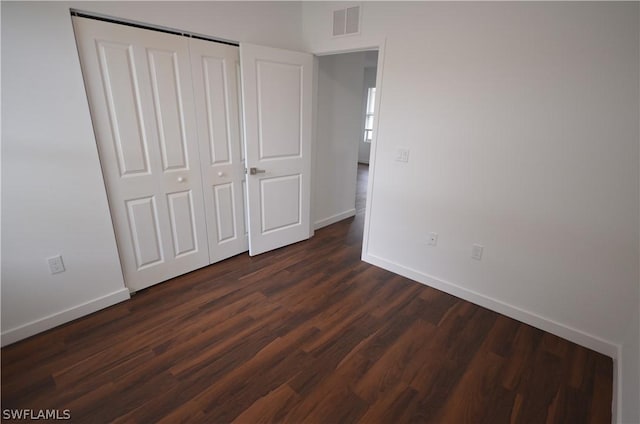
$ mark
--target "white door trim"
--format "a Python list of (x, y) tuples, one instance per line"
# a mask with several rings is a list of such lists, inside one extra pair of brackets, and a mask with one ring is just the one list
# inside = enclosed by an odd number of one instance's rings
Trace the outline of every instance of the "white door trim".
[[(374, 111), (374, 128), (371, 146), (365, 215), (363, 239), (363, 245), (361, 255), (362, 260), (368, 256), (369, 248), (369, 238), (371, 222), (371, 212), (374, 199), (373, 192), (376, 171), (378, 144), (378, 130), (382, 106), (381, 99), (383, 91), (383, 78), (386, 37), (381, 38), (376, 38), (340, 40), (341, 47), (337, 48), (321, 49), (311, 52), (316, 56), (322, 56), (365, 51), (370, 50), (378, 50), (378, 56), (376, 82), (376, 97), (375, 101), (376, 107)], [(315, 122), (316, 118), (314, 113), (314, 123), (313, 128), (314, 132), (312, 146), (315, 146), (317, 138)], [(317, 84), (314, 84), (313, 98), (317, 100)]]

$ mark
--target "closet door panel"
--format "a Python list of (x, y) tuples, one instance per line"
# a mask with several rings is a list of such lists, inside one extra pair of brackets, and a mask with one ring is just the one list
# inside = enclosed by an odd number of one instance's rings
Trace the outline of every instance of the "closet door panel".
[(235, 217), (235, 203), (233, 185), (234, 184), (229, 183), (225, 184), (221, 184), (214, 187), (214, 203), (216, 208), (215, 213), (217, 219), (216, 226), (218, 243), (220, 243), (237, 237), (236, 231), (237, 225)]
[(245, 180), (240, 133), (240, 124), (237, 65), (239, 60), (239, 51), (237, 47), (195, 39), (190, 39), (190, 46), (193, 81), (198, 129), (202, 175), (210, 257), (210, 262), (213, 263), (249, 250), (244, 216), (243, 181)]
[(198, 237), (196, 227), (197, 220), (193, 206), (193, 199), (191, 190), (187, 190), (182, 192), (172, 193), (167, 195), (175, 256), (178, 257), (190, 254), (197, 249), (198, 241)]
[(74, 17), (73, 21), (109, 203), (126, 284), (132, 290), (139, 290), (208, 264), (208, 249), (197, 138), (196, 120), (191, 80), (188, 40), (183, 37), (84, 18)]
[(201, 64), (203, 73), (204, 93), (206, 103), (205, 112), (207, 128), (206, 140), (208, 145), (210, 157), (210, 165), (230, 164), (232, 158), (231, 153), (231, 142), (236, 140), (232, 140), (232, 136), (230, 132), (230, 120), (228, 108), (229, 104), (227, 91), (228, 81), (226, 74), (225, 59), (214, 57), (202, 56), (202, 60)]
[(150, 49), (148, 53), (153, 98), (156, 114), (156, 118), (163, 165), (163, 170), (183, 170), (187, 168), (187, 141), (185, 131), (185, 121), (189, 120), (185, 117), (178, 77), (177, 55), (173, 52)]
[(111, 127), (113, 147), (115, 151), (119, 171), (121, 176), (140, 174), (146, 174), (150, 172), (148, 148), (146, 138), (146, 131), (143, 123), (139, 100), (140, 96), (133, 71), (135, 67), (133, 61), (133, 49), (131, 45), (111, 43), (98, 40), (97, 45), (100, 59), (99, 66), (102, 75)]

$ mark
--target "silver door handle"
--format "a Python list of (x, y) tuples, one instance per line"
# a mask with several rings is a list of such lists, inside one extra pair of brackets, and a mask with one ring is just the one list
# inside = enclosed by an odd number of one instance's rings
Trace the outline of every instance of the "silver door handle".
[(261, 173), (265, 173), (266, 171), (266, 170), (255, 168), (257, 167), (251, 167), (250, 169), (249, 167), (249, 172), (247, 172), (251, 175), (253, 175)]

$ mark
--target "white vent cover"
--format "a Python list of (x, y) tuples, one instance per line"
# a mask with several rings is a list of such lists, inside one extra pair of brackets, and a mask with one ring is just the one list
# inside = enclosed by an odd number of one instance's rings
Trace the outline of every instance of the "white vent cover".
[(359, 33), (359, 23), (360, 7), (356, 6), (333, 11), (333, 36), (339, 36), (355, 34)]

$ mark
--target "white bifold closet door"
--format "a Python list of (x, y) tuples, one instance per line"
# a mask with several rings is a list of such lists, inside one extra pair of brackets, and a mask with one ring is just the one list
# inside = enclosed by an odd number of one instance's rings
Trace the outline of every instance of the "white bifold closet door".
[[(73, 21), (114, 227), (126, 284), (130, 290), (138, 290), (247, 250), (242, 201), (243, 166), (241, 162), (237, 100), (237, 73), (238, 48), (191, 40), (185, 37), (84, 18), (74, 17)], [(193, 54), (188, 50), (192, 43)]]
[(197, 121), (200, 158), (202, 174), (210, 259), (211, 264), (248, 250), (248, 239), (245, 210), (246, 191), (243, 150), (241, 136), (239, 97), (239, 49), (235, 46), (195, 39), (189, 39)]
[[(311, 105), (312, 55), (251, 45), (239, 47), (87, 18), (73, 17), (74, 28), (125, 281), (130, 290), (139, 290), (245, 251), (254, 255), (305, 239), (310, 237)], [(244, 153), (248, 167), (257, 171), (245, 176)], [(240, 123), (242, 114), (245, 118), (245, 143)], [(240, 79), (244, 93), (244, 103), (239, 95)]]

